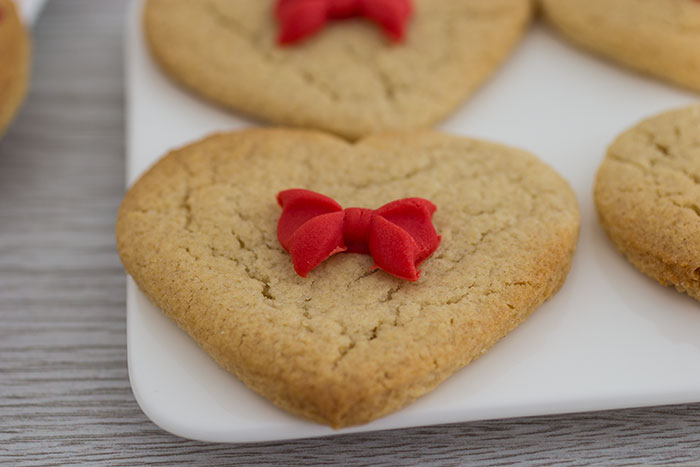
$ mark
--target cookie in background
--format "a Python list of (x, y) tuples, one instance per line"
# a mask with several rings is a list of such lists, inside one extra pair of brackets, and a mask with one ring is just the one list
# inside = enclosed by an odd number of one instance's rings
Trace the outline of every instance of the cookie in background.
[(594, 194), (601, 224), (614, 244), (637, 268), (663, 285), (673, 285), (678, 290), (700, 301), (700, 105), (689, 108), (671, 111), (644, 121), (622, 134), (610, 147), (597, 175)]
[[(183, 85), (212, 101), (251, 116), (275, 123), (324, 130), (352, 139), (376, 132), (432, 126), (450, 113), (498, 68), (518, 42), (531, 17), (532, 7), (530, 0), (363, 0), (347, 1), (267, 0), (245, 1), (206, 0), (147, 0), (143, 13), (146, 37), (153, 55), (165, 71)], [(337, 10), (339, 5), (351, 5), (347, 11)]]
[(680, 85), (700, 91), (700, 0), (540, 0), (545, 18), (567, 37), (577, 44), (636, 70), (662, 78)]
[(18, 8), (12, 0), (0, 0), (0, 137), (4, 133), (19, 109), (27, 91), (30, 72), (30, 38), (18, 13)]

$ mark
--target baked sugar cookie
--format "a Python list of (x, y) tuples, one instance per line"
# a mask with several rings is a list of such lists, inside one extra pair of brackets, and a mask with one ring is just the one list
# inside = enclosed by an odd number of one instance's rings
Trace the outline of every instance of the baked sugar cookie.
[[(301, 130), (256, 129), (216, 135), (169, 153), (135, 183), (128, 192), (119, 211), (116, 228), (117, 244), (124, 266), (145, 293), (223, 367), (279, 407), (335, 428), (364, 423), (396, 410), (428, 392), (461, 367), (480, 356), (530, 314), (565, 282), (578, 235), (579, 211), (570, 187), (557, 173), (530, 154), (509, 147), (427, 131), (371, 136), (354, 144), (320, 133)], [(335, 253), (301, 277), (295, 270), (297, 263), (279, 242), (284, 241), (281, 214), (291, 201), (285, 190), (302, 188), (326, 195), (343, 207), (374, 209), (402, 198), (421, 198), (435, 204), (420, 202), (440, 238), (426, 234), (428, 250), (419, 254), (421, 277), (404, 280), (372, 266), (381, 262), (366, 254)]]
[(0, 136), (11, 121), (20, 106), (26, 92), (29, 76), (30, 48), (28, 36), (19, 17), (14, 3), (10, 0), (0, 0)]
[(580, 45), (639, 71), (651, 74), (700, 91), (700, 0), (541, 0), (541, 5), (547, 19), (566, 36)]
[(280, 27), (275, 16), (276, 0), (239, 1), (219, 0), (147, 0), (144, 12), (145, 31), (153, 55), (167, 73), (189, 88), (213, 101), (255, 117), (281, 124), (321, 129), (354, 139), (373, 132), (430, 126), (449, 114), (497, 68), (518, 41), (531, 16), (531, 0), (412, 0), (412, 13), (406, 24), (402, 42), (397, 43), (373, 21), (357, 18), (329, 22), (312, 36), (292, 45), (279, 45)]
[(597, 174), (594, 194), (601, 224), (617, 248), (640, 270), (664, 285), (674, 285), (677, 289), (700, 301), (700, 105), (690, 108), (669, 112), (645, 121), (622, 134), (611, 146)]

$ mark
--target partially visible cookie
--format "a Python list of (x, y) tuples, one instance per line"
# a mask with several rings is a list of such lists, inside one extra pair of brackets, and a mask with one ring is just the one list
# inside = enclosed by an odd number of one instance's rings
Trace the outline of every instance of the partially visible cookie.
[(700, 91), (700, 1), (696, 0), (540, 0), (546, 18), (565, 35), (578, 44), (637, 70), (663, 78)]
[(414, 12), (407, 27), (405, 41), (395, 44), (372, 22), (359, 19), (335, 21), (302, 43), (283, 47), (275, 43), (280, 30), (274, 15), (275, 0), (236, 1), (224, 0), (147, 0), (144, 12), (145, 33), (153, 55), (166, 71), (179, 82), (211, 100), (249, 115), (281, 124), (321, 129), (353, 139), (375, 132), (430, 126), (449, 114), (493, 72), (517, 43), (530, 19), (532, 7), (531, 0), (413, 0)]
[(28, 36), (12, 0), (0, 0), (0, 136), (11, 121), (23, 100), (27, 87), (29, 77), (30, 47)]
[(677, 289), (700, 301), (700, 105), (689, 108), (672, 111), (644, 121), (624, 133), (610, 146), (608, 153), (597, 174), (594, 195), (602, 226), (618, 249), (640, 270), (664, 285), (674, 285)]
[[(397, 133), (368, 137), (355, 144), (317, 132), (276, 129), (254, 129), (212, 136), (168, 154), (136, 182), (122, 202), (116, 225), (117, 245), (124, 267), (143, 291), (222, 366), (279, 407), (334, 427), (364, 423), (396, 410), (428, 392), (460, 368), (479, 357), (530, 314), (563, 284), (575, 250), (579, 223), (578, 204), (569, 186), (556, 172), (526, 152), (495, 144), (430, 132)], [(282, 211), (275, 198), (279, 191), (303, 187), (329, 196), (345, 207), (375, 208), (399, 198), (423, 197), (438, 206), (432, 220), (442, 239), (437, 250), (421, 264), (422, 274), (417, 282), (404, 281), (379, 270), (371, 271), (372, 257), (342, 252), (327, 259), (302, 279), (294, 270), (291, 257), (278, 242), (277, 223)]]

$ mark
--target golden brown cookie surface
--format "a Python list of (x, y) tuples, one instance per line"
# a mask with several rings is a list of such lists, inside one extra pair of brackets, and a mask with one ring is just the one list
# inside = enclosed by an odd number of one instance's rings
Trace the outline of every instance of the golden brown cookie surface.
[(415, 0), (415, 13), (409, 25), (406, 43), (393, 45), (375, 24), (363, 20), (335, 21), (305, 43), (289, 47), (280, 47), (276, 44), (277, 26), (273, 14), (274, 0), (239, 1), (217, 0), (148, 0), (144, 13), (145, 31), (153, 54), (167, 72), (188, 87), (216, 102), (256, 117), (282, 124), (322, 129), (354, 139), (373, 132), (429, 126), (446, 116), (497, 67), (517, 42), (530, 17), (530, 0)]
[(602, 225), (613, 242), (638, 269), (665, 285), (674, 285), (680, 291), (700, 300), (700, 105), (686, 109), (673, 111), (644, 121), (621, 135), (611, 146), (596, 178), (595, 199)]
[(700, 90), (700, 1), (690, 0), (539, 0), (546, 18), (565, 35), (576, 43), (637, 70), (664, 78), (687, 87)]
[(30, 46), (28, 37), (14, 4), (11, 0), (0, 0), (0, 136), (4, 132), (18, 109), (25, 95), (29, 77)]
[[(569, 268), (578, 232), (579, 216), (576, 200), (565, 180), (530, 154), (504, 146), (430, 132), (369, 137), (353, 145), (321, 133), (273, 129), (259, 129), (213, 136), (169, 154), (141, 178), (126, 195), (117, 220), (117, 242), (122, 261), (141, 289), (223, 366), (255, 390), (284, 409), (336, 427), (364, 423), (402, 407), (437, 386), (444, 379), (486, 351), (560, 287)], [(426, 198), (438, 205), (433, 221), (443, 241), (437, 251), (422, 264), (422, 277), (416, 282), (403, 281), (380, 271), (369, 272), (373, 259), (365, 255), (338, 254), (325, 261), (305, 278), (299, 277), (277, 239), (276, 225), (281, 211), (274, 198), (279, 191), (297, 186), (329, 195), (343, 205), (375, 208), (394, 199), (417, 196)]]

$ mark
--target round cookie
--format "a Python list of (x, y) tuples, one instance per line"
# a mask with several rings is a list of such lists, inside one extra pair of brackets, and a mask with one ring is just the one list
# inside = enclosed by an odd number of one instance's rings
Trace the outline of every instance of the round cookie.
[(700, 90), (700, 0), (539, 0), (545, 17), (568, 38), (582, 46), (637, 70), (664, 78), (681, 85)]
[[(320, 133), (300, 130), (256, 129), (215, 135), (168, 154), (135, 183), (120, 206), (116, 227), (117, 245), (124, 266), (144, 292), (222, 366), (281, 408), (336, 428), (366, 422), (396, 410), (436, 387), (441, 381), (482, 354), (517, 325), (563, 284), (571, 262), (578, 234), (579, 214), (576, 199), (569, 186), (556, 172), (526, 152), (504, 146), (427, 131), (371, 136), (354, 144)], [(274, 196), (288, 188), (306, 188), (329, 196), (345, 207), (375, 208), (397, 199), (422, 196), (438, 206), (432, 220), (442, 240), (437, 250), (421, 264), (422, 274), (417, 282), (404, 281), (379, 270), (371, 271), (372, 257), (355, 254), (335, 254), (303, 278), (295, 273), (290, 255), (279, 245), (276, 228), (281, 211)]]
[(303, 43), (281, 47), (276, 42), (278, 27), (273, 14), (275, 0), (238, 1), (218, 0), (148, 0), (144, 12), (145, 31), (153, 55), (168, 73), (185, 86), (214, 101), (252, 116), (287, 125), (321, 129), (353, 139), (375, 132), (430, 126), (447, 115), (497, 68), (517, 42), (529, 21), (532, 9), (530, 0), (414, 0), (414, 13), (409, 23), (405, 43), (393, 44), (375, 24), (363, 19), (333, 22)]
[(677, 290), (700, 300), (700, 105), (689, 108), (669, 112), (645, 121), (622, 134), (610, 147), (597, 175), (594, 194), (601, 224), (617, 248), (640, 270), (664, 285), (673, 284)]
[(0, 137), (9, 124), (22, 103), (27, 87), (29, 76), (30, 46), (28, 36), (18, 15), (14, 3), (10, 0), (0, 0)]

